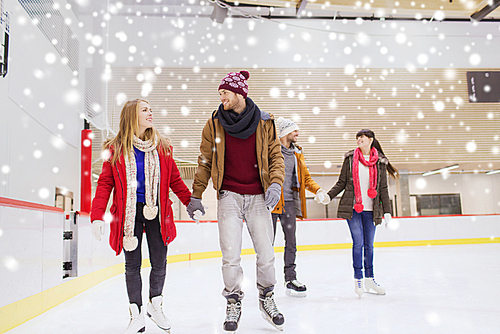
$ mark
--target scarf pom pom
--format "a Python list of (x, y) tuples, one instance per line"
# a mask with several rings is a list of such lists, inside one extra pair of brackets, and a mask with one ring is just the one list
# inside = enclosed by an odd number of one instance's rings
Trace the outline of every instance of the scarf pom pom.
[(125, 236), (123, 239), (123, 247), (125, 250), (130, 252), (136, 249), (138, 245), (138, 241), (137, 237), (133, 236), (134, 237), (129, 237)]
[(357, 213), (361, 213), (363, 210), (364, 206), (361, 204), (357, 203), (354, 205), (354, 209)]
[(370, 189), (372, 188), (368, 189), (367, 193), (369, 197), (373, 199), (374, 198), (377, 196), (377, 191), (374, 189)]

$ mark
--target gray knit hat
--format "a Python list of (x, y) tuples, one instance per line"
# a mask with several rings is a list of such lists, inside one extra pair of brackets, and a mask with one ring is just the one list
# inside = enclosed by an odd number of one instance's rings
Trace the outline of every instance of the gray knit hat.
[(279, 138), (281, 138), (296, 130), (300, 130), (296, 123), (289, 119), (286, 119), (282, 117), (279, 117), (276, 122), (279, 133)]

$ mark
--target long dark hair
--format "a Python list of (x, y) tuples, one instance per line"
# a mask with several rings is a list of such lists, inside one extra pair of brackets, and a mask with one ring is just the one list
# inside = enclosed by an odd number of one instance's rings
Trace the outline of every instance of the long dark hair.
[[(379, 152), (385, 155), (379, 142), (375, 137), (375, 136), (374, 132), (368, 129), (362, 129), (364, 130), (360, 130), (356, 135), (356, 139), (364, 135), (365, 136), (373, 139), (373, 141), (371, 145), (371, 147), (375, 147)], [(399, 178), (399, 173), (397, 169), (389, 161), (388, 163), (387, 170), (391, 177), (395, 179)]]

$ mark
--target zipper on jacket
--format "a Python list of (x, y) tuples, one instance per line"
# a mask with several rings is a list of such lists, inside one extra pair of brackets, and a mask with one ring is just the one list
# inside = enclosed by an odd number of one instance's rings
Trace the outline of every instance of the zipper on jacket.
[(215, 154), (216, 165), (217, 175), (217, 187), (219, 187), (219, 177), (218, 160), (217, 141), (216, 128), (214, 118), (215, 114), (217, 111), (218, 110), (214, 110), (214, 111), (212, 114), (212, 121), (214, 134), (214, 138), (215, 146), (214, 144)]
[[(120, 183), (122, 189), (122, 193), (124, 188), (123, 185), (120, 175), (119, 170), (117, 165), (115, 163), (115, 168), (117, 172), (117, 173)], [(120, 230), (120, 238), (122, 241), (123, 237), (123, 225), (122, 228)], [(125, 196), (125, 205), (126, 207), (126, 202), (127, 194)], [(125, 207), (123, 212), (127, 211)], [(123, 220), (121, 216), (120, 219), (121, 220)], [(122, 243), (122, 247), (123, 249), (123, 245)], [(125, 191), (127, 191), (126, 188)]]
[[(158, 211), (160, 227), (160, 234), (162, 237), (162, 230), (161, 225), (162, 227), (161, 212), (161, 162), (159, 161), (160, 162), (159, 171), (159, 175), (158, 194)], [(159, 153), (158, 156), (159, 158)], [(167, 239), (168, 241), (168, 236)]]
[[(262, 141), (261, 158), (261, 168), (259, 169), (260, 173), (261, 182), (263, 183), (264, 180), (263, 179), (262, 168), (263, 170), (263, 156), (264, 146), (264, 142), (265, 134), (264, 136), (265, 130), (264, 132), (264, 127), (265, 121), (264, 124), (262, 124), (263, 129), (262, 134)], [(267, 189), (264, 192), (264, 200), (265, 198), (265, 193)], [(263, 184), (262, 186), (264, 186)]]

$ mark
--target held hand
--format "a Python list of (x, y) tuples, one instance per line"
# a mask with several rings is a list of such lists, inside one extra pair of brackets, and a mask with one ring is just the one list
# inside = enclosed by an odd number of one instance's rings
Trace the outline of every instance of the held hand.
[(390, 222), (392, 218), (390, 213), (385, 213), (384, 216), (384, 227), (386, 227), (387, 229), (389, 222)]
[(197, 214), (198, 219), (198, 221), (200, 216), (205, 215), (205, 211), (204, 207), (201, 201), (203, 200), (193, 197), (192, 196), (190, 202), (186, 208), (187, 212), (189, 215), (191, 219), (196, 220), (195, 215), (195, 211), (199, 211), (200, 213), (201, 214)]
[(265, 196), (265, 204), (268, 209), (272, 210), (276, 206), (280, 199), (281, 195), (281, 186), (277, 183), (272, 183), (267, 190)]
[(328, 194), (324, 189), (320, 188), (316, 193), (314, 199), (317, 203), (327, 205), (331, 200)]
[(105, 231), (105, 225), (104, 221), (98, 220), (96, 220), (92, 222), (92, 233), (94, 237), (97, 241), (101, 241), (101, 235), (104, 235)]
[(195, 210), (193, 214), (193, 217), (197, 224), (199, 224), (199, 220), (203, 215), (203, 213), (199, 210)]

